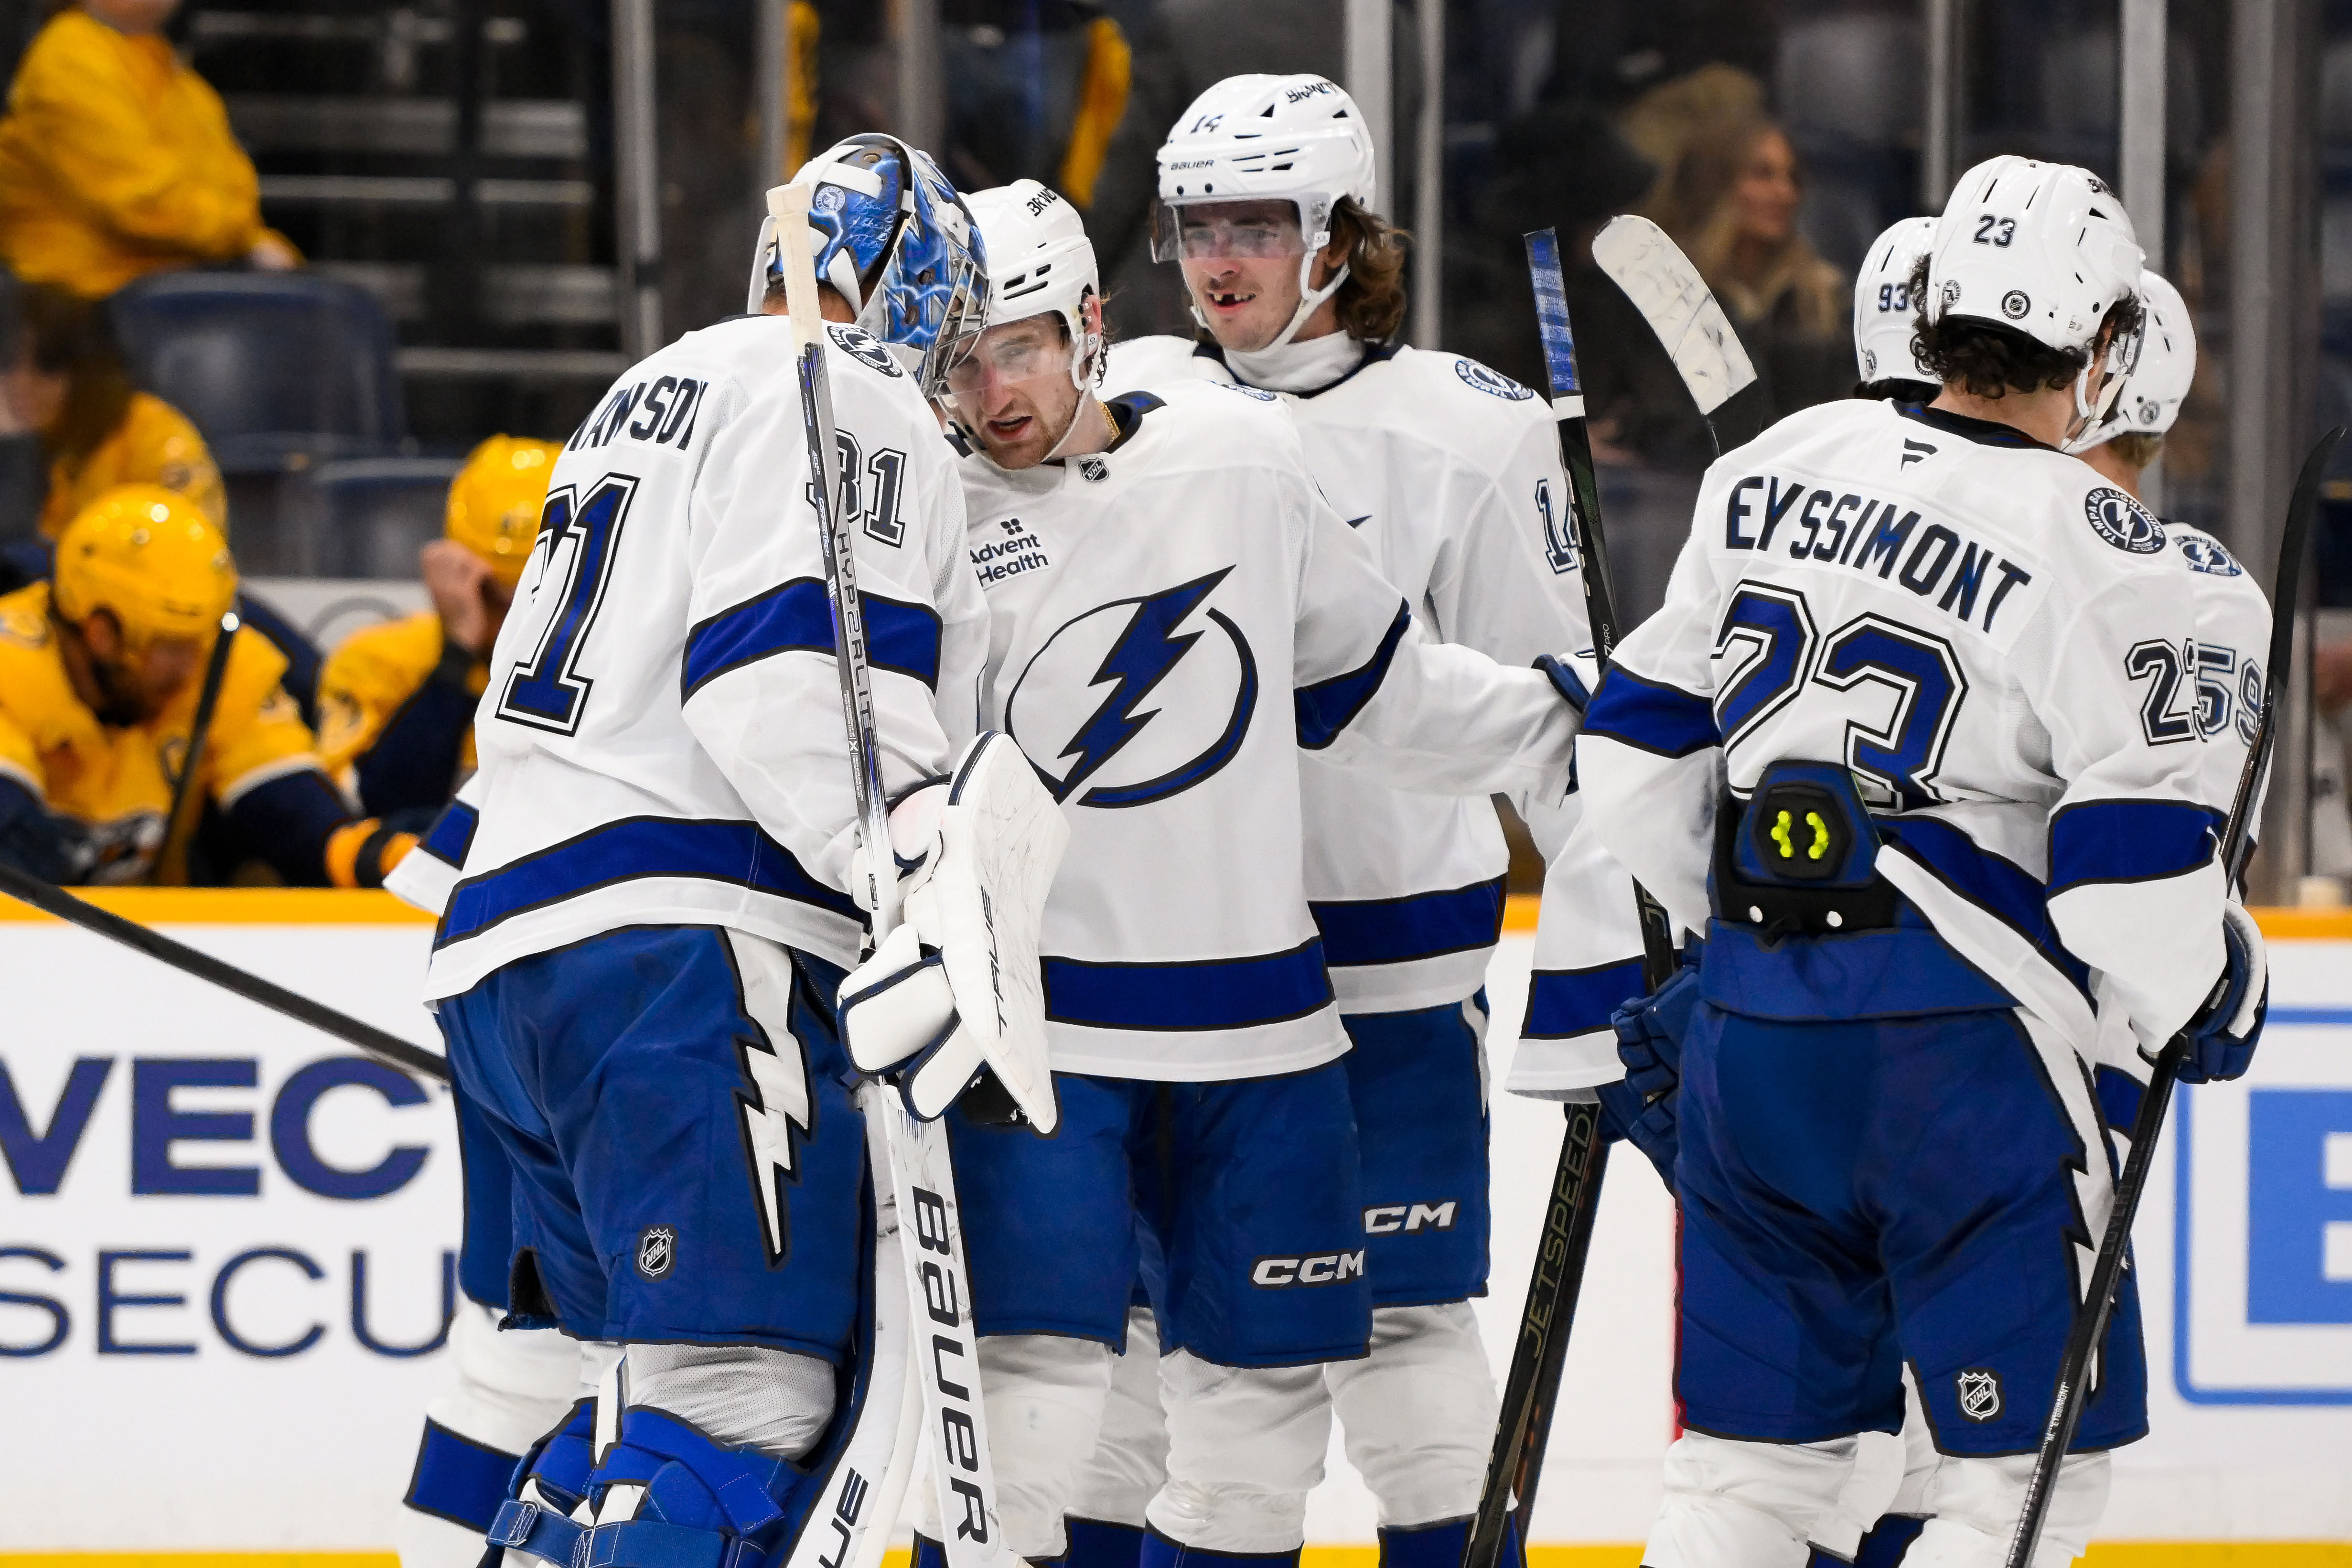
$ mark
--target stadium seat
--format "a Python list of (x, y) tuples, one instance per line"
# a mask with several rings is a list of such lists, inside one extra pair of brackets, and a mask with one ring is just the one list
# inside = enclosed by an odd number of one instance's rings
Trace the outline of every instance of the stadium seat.
[(408, 579), (417, 574), (419, 548), (442, 534), (447, 489), (462, 465), (458, 459), (391, 457), (324, 463), (290, 479), (283, 507), (283, 530), (298, 545), (299, 572), (325, 577)]

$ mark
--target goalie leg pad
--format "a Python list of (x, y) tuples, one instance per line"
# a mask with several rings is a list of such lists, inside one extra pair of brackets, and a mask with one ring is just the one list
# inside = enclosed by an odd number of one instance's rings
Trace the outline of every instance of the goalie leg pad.
[(1856, 1444), (1853, 1437), (1810, 1444), (1749, 1442), (1687, 1430), (1667, 1449), (1664, 1467), (1664, 1498), (1642, 1560), (1646, 1568), (1805, 1568), (1815, 1536), (1834, 1520), (1837, 1500), (1852, 1471)]
[(453, 1318), (448, 1342), (452, 1384), (429, 1403), (412, 1477), (395, 1528), (395, 1544), (404, 1568), (470, 1568), (482, 1555), (482, 1537), (507, 1495), (521, 1455), (569, 1413), (577, 1392), (581, 1355), (575, 1343), (550, 1331), (497, 1331), (498, 1310), (466, 1300)]
[(1252, 1369), (1220, 1365), (1179, 1349), (1161, 1358), (1162, 1392), (1170, 1435), (1169, 1481), (1146, 1510), (1151, 1531), (1181, 1547), (1223, 1553), (1291, 1553), (1303, 1547), (1307, 1495), (1322, 1479), (1331, 1426), (1331, 1405), (1320, 1364)]
[(1370, 1352), (1364, 1358), (1326, 1364), (1325, 1371), (1348, 1457), (1377, 1500), (1382, 1534), (1464, 1518), (1476, 1510), (1500, 1401), (1474, 1313), (1466, 1301), (1433, 1306), (1374, 1308)]
[(1160, 1401), (1157, 1324), (1149, 1306), (1129, 1306), (1125, 1351), (1111, 1361), (1111, 1380), (1097, 1446), (1079, 1469), (1068, 1501), (1071, 1568), (1132, 1568), (1141, 1542), (1147, 1505), (1165, 1483), (1169, 1439)]

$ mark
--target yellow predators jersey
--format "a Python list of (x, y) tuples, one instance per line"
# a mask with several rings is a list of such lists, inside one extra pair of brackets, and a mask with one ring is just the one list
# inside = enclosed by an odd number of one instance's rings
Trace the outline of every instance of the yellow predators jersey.
[[(373, 747), (389, 721), (433, 674), (445, 650), (440, 617), (429, 611), (360, 629), (348, 637), (325, 660), (320, 680), (320, 753), (331, 775), (350, 788), (347, 772)], [(478, 698), (486, 686), (487, 668), (477, 662), (467, 682), (469, 694)], [(469, 772), (476, 764), (474, 741), (469, 729), (460, 753), (461, 768)]]
[[(0, 774), (38, 794), (50, 812), (76, 818), (89, 829), (89, 864), (79, 872), (81, 881), (120, 883), (143, 879), (163, 842), (173, 774), (185, 752), (200, 684), (192, 680), (155, 719), (126, 729), (103, 725), (72, 689), (48, 614), (48, 584), (41, 582), (0, 598)], [(279, 683), (287, 661), (259, 633), (241, 628), (232, 650), (196, 782), (225, 810), (247, 791), (276, 777), (319, 765), (310, 731)]]
[(125, 484), (152, 483), (186, 497), (216, 526), (226, 531), (226, 506), (222, 479), (205, 441), (191, 422), (174, 406), (147, 393), (133, 393), (123, 422), (76, 468), (60, 459), (51, 464), (48, 494), (39, 522), (43, 535), (55, 540), (78, 513), (109, 489)]
[(221, 99), (160, 37), (130, 37), (70, 6), (45, 24), (20, 63), (0, 125), (0, 257), (23, 280), (56, 284), (89, 300), (107, 296), (148, 271), (242, 258), (262, 235), (256, 171), (232, 133)]

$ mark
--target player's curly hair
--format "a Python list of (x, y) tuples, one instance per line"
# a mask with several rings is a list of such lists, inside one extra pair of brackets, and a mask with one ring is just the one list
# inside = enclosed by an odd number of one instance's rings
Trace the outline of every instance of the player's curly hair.
[[(1998, 400), (2009, 391), (2062, 390), (2072, 385), (2090, 360), (2089, 351), (2055, 349), (2015, 329), (1969, 316), (1930, 322), (1927, 315), (1928, 258), (1923, 256), (1913, 268), (1909, 283), (1917, 302), (1913, 348), (1921, 364), (1937, 374), (1946, 385), (1957, 384), (1973, 396)], [(2102, 334), (2137, 331), (2145, 317), (2138, 299), (2127, 294), (2109, 309), (2102, 323)]]
[(1386, 342), (1402, 327), (1408, 305), (1402, 270), (1412, 242), (1411, 234), (1347, 196), (1337, 203), (1329, 224), (1334, 244), (1344, 243), (1349, 274), (1332, 298), (1340, 329), (1354, 339)]

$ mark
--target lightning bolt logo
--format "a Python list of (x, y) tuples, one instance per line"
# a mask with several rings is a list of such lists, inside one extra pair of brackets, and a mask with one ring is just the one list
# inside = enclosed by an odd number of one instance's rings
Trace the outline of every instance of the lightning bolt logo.
[(1176, 631), (1233, 569), (1229, 567), (1138, 601), (1127, 625), (1089, 680), (1088, 687), (1111, 686), (1100, 703), (1058, 755), (1077, 760), (1059, 781), (1045, 780), (1057, 801), (1066, 800), (1138, 735), (1160, 711), (1137, 710), (1199, 640), (1202, 631)]
[(730, 930), (726, 934), (737, 972), (741, 1016), (752, 1026), (735, 1037), (740, 1069), (748, 1087), (736, 1091), (734, 1098), (768, 1264), (772, 1268), (782, 1263), (789, 1243), (787, 1185), (797, 1182), (797, 1146), (813, 1130), (812, 1106), (804, 1053), (789, 1026), (792, 983), (791, 962), (783, 948)]

